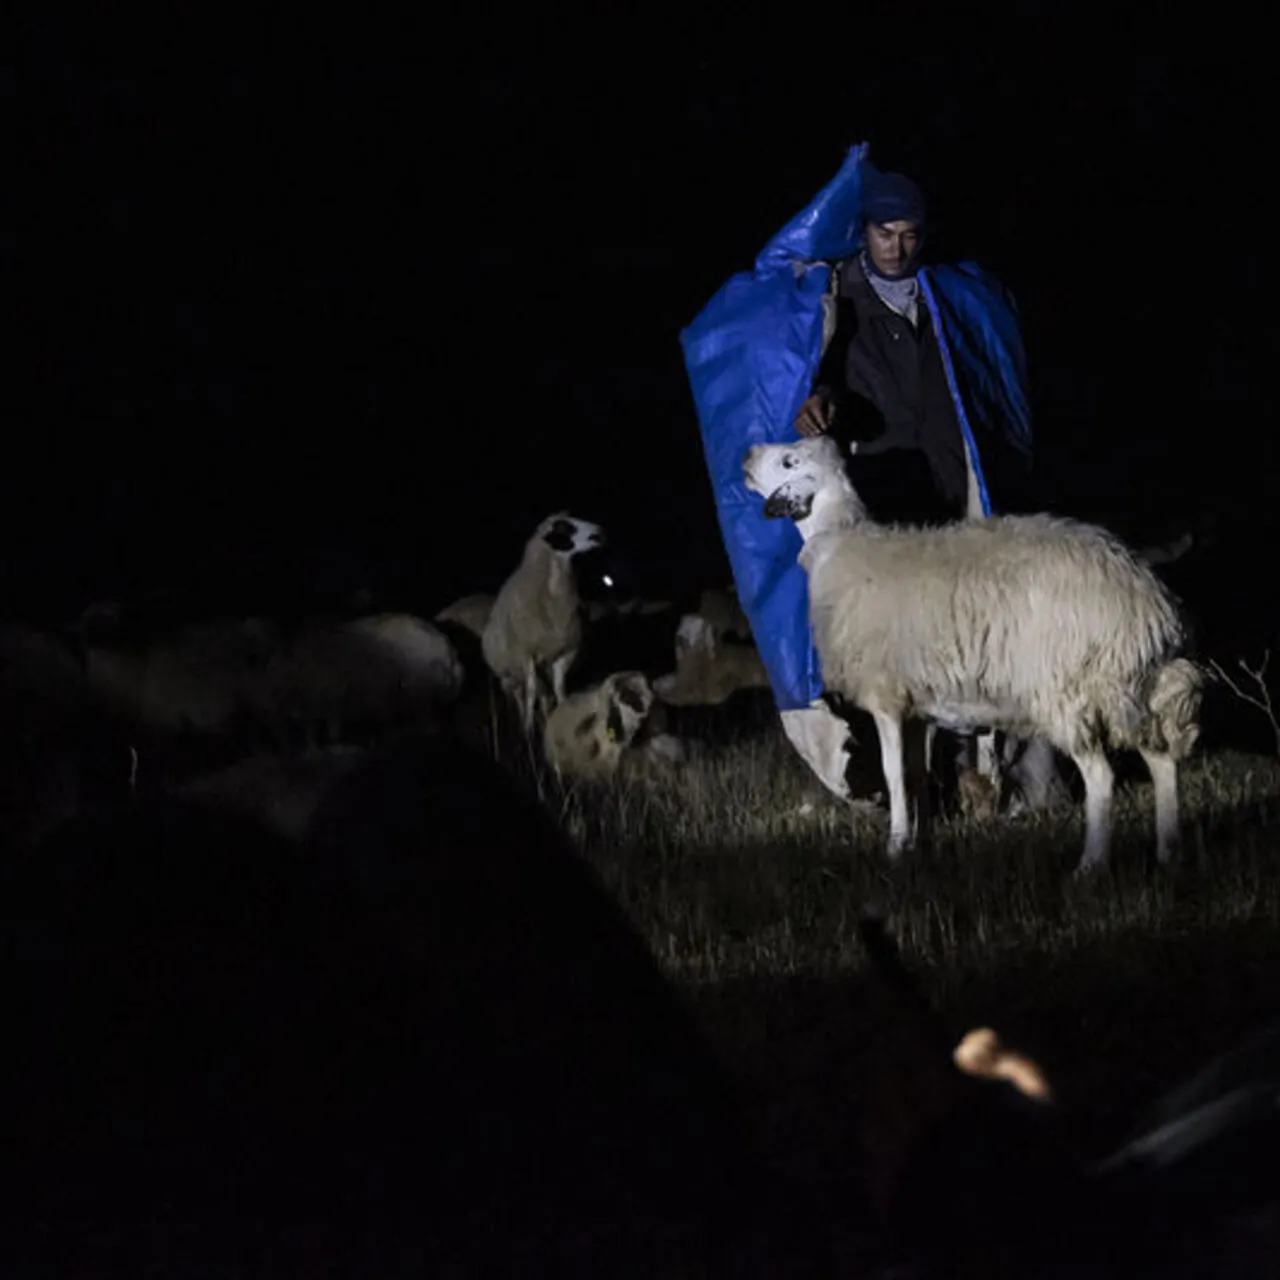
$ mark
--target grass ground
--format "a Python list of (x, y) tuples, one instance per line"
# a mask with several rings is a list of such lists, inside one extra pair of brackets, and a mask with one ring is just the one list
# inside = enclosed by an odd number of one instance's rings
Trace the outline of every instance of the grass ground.
[(1075, 805), (1022, 819), (942, 822), (935, 846), (890, 869), (881, 853), (887, 815), (867, 807), (852, 811), (823, 792), (779, 732), (761, 724), (750, 736), (706, 752), (664, 775), (594, 791), (566, 790), (542, 776), (542, 793), (698, 1011), (708, 1035), (735, 1070), (769, 1157), (811, 1191), (816, 1206), (843, 1198), (860, 1177), (859, 1126), (875, 1032), (860, 987), (863, 960), (853, 927), (859, 910), (872, 901), (886, 905), (905, 954), (956, 1033), (987, 1023), (1040, 1060), (1073, 1117), (1072, 1134), (1085, 1155), (1101, 1155), (1123, 1140), (1154, 1097), (1280, 1011), (1280, 762), (1270, 755), (1215, 750), (1195, 756), (1181, 771), (1184, 856), (1172, 870), (1155, 867), (1151, 786), (1140, 774), (1118, 785), (1112, 868), (1089, 883), (1070, 879), (1083, 841), (1082, 813)]

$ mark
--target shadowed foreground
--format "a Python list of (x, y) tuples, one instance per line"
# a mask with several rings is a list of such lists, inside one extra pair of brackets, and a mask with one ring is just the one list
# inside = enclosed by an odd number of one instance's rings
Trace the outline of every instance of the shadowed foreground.
[(9, 871), (0, 894), (7, 1046), (0, 1074), (9, 1101), (0, 1142), (3, 1274), (228, 1276), (448, 1274), (450, 1268), (568, 1274), (677, 1274), (707, 1259), (724, 1196), (740, 1207), (747, 1161), (728, 1083), (626, 918), (543, 814), (482, 762), (424, 741), (389, 750), (334, 784), (303, 846), (272, 837), (254, 823), (176, 805), (69, 829)]

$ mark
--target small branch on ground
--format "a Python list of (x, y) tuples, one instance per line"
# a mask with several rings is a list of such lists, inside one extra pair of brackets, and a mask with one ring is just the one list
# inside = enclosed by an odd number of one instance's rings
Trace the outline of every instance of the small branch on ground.
[(1277, 755), (1280, 755), (1280, 725), (1273, 703), (1271, 692), (1266, 680), (1266, 673), (1270, 657), (1269, 648), (1264, 653), (1261, 661), (1256, 668), (1250, 667), (1243, 658), (1237, 659), (1237, 664), (1257, 692), (1244, 686), (1235, 678), (1228, 674), (1216, 660), (1211, 660), (1209, 665), (1216, 678), (1224, 684), (1241, 700), (1261, 711), (1267, 718), (1271, 726), (1275, 739)]

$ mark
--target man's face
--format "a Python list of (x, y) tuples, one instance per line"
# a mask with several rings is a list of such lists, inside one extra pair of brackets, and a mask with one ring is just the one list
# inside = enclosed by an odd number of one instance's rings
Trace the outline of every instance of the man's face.
[(868, 223), (866, 237), (868, 253), (877, 270), (889, 277), (898, 276), (908, 268), (919, 249), (921, 240), (921, 229), (918, 221), (898, 220), (886, 224)]

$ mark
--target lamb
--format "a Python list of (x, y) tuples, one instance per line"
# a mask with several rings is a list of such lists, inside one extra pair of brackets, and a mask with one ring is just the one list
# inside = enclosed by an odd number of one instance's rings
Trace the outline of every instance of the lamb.
[(509, 696), (518, 704), (525, 733), (532, 732), (535, 713), (546, 710), (545, 678), (550, 675), (553, 707), (566, 699), (566, 679), (582, 640), (582, 605), (574, 574), (573, 557), (603, 544), (604, 533), (600, 526), (560, 512), (545, 518), (526, 543), (521, 563), (500, 588), (481, 637), (485, 660)]
[(651, 717), (655, 710), (654, 689), (642, 672), (616, 672), (595, 687), (571, 695), (550, 713), (544, 729), (544, 748), (547, 759), (561, 777), (597, 781), (613, 777), (641, 756), (670, 760), (682, 757), (679, 741), (667, 734), (653, 732)]
[(683, 616), (676, 634), (676, 671), (654, 681), (654, 690), (662, 700), (670, 705), (720, 706), (740, 690), (769, 688), (768, 676), (757, 649), (753, 645), (725, 643), (711, 620), (700, 612)]
[(1198, 736), (1203, 672), (1182, 655), (1187, 636), (1173, 597), (1153, 573), (1105, 530), (1054, 516), (997, 517), (926, 529), (874, 525), (847, 476), (836, 441), (826, 436), (790, 444), (755, 445), (744, 457), (747, 488), (765, 497), (764, 516), (795, 518), (803, 543), (799, 558), (808, 575), (814, 638), (829, 691), (868, 711), (876, 722), (890, 803), (889, 857), (895, 860), (913, 839), (904, 774), (904, 719), (924, 719), (961, 732), (994, 727), (1021, 736), (1043, 735), (1076, 762), (1086, 787), (1086, 838), (1077, 876), (1104, 866), (1109, 857), (1113, 774), (1104, 747), (1137, 748), (1154, 780), (1158, 860), (1168, 863), (1178, 837), (1177, 763), (1188, 755)]

